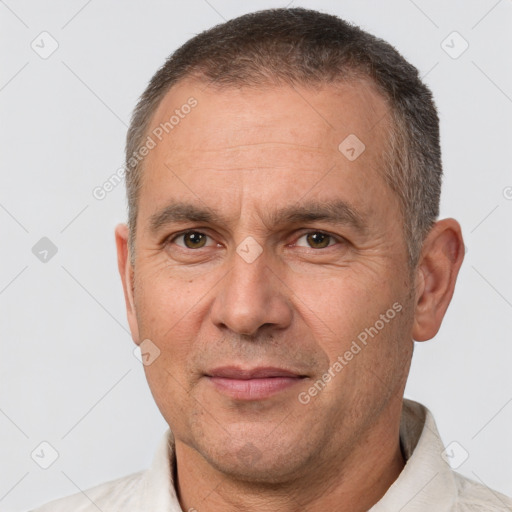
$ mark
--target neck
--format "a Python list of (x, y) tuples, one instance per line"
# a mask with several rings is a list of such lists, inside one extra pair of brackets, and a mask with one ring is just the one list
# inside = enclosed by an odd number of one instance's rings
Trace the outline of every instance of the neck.
[(202, 512), (235, 511), (245, 510), (258, 511), (279, 510), (283, 512), (290, 512), (306, 508), (310, 512), (323, 512), (328, 509), (340, 512), (365, 512), (379, 501), (399, 475), (405, 464), (399, 442), (400, 409), (397, 414), (383, 414), (377, 425), (373, 425), (349, 450), (344, 449), (318, 464), (312, 461), (298, 478), (278, 484), (255, 484), (234, 479), (212, 468), (195, 449), (176, 440), (177, 471), (176, 488), (182, 510), (197, 510)]

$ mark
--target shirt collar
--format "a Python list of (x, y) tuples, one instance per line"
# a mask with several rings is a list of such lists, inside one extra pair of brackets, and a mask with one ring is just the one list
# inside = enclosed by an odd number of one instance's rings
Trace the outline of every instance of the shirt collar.
[(404, 399), (400, 428), (400, 438), (406, 461), (405, 466), (398, 477), (378, 503), (373, 506), (369, 512), (428, 512), (432, 510), (439, 512), (444, 512), (452, 510), (457, 498), (457, 488), (453, 472), (450, 467), (441, 457), (444, 447), (432, 415), (426, 407), (412, 400)]
[[(381, 499), (367, 512), (429, 512), (433, 510), (437, 512), (447, 512), (451, 510), (456, 501), (457, 491), (453, 472), (447, 463), (441, 457), (444, 448), (432, 415), (426, 407), (412, 400), (404, 399), (400, 428), (400, 439), (406, 462), (405, 466), (399, 476)], [(174, 437), (170, 429), (167, 429), (159, 445), (151, 466), (146, 472), (142, 484), (140, 510), (156, 510), (168, 512), (182, 512), (177, 496), (173, 476), (176, 465), (174, 449)]]
[(160, 442), (150, 468), (145, 472), (140, 495), (140, 501), (138, 510), (152, 510), (164, 512), (183, 512), (177, 497), (173, 476), (176, 465), (176, 457), (174, 451), (174, 437), (169, 427)]

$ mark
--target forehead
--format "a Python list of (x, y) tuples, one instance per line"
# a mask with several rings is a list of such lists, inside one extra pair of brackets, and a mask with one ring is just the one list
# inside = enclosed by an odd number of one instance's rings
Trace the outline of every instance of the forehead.
[[(369, 144), (382, 142), (389, 127), (388, 106), (383, 97), (369, 81), (363, 80), (330, 84), (303, 86), (292, 85), (251, 87), (213, 86), (192, 80), (184, 80), (173, 87), (164, 97), (153, 116), (151, 129), (163, 129), (161, 136), (166, 146), (172, 146), (174, 151), (194, 149), (203, 151), (262, 143), (290, 142), (307, 147), (321, 149), (337, 149), (341, 137), (354, 134)], [(189, 103), (196, 104), (189, 109)]]
[(386, 102), (369, 82), (339, 83), (314, 87), (290, 86), (226, 88), (212, 87), (196, 81), (184, 81), (174, 86), (165, 96), (155, 113), (148, 134), (156, 142), (145, 158), (139, 206), (149, 215), (173, 198), (187, 199), (219, 205), (233, 203), (233, 195), (239, 195), (237, 209), (241, 210), (242, 196), (245, 202), (265, 199), (277, 207), (285, 207), (286, 197), (298, 198), (307, 191), (312, 198), (324, 200), (327, 193), (356, 199), (361, 205), (370, 207), (374, 200), (391, 200), (383, 191), (383, 173), (386, 163), (384, 159), (390, 126), (389, 110)]

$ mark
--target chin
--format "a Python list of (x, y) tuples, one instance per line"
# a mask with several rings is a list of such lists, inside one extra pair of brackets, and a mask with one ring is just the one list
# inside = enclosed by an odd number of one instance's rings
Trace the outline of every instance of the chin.
[(292, 480), (297, 477), (300, 472), (298, 467), (288, 458), (288, 454), (279, 454), (279, 457), (273, 454), (265, 453), (256, 461), (244, 460), (240, 461), (237, 454), (231, 454), (208, 461), (212, 467), (232, 479), (249, 484), (255, 484), (259, 486), (272, 486), (281, 485)]
[[(307, 467), (311, 458), (306, 445), (300, 440), (305, 438), (298, 434), (289, 436), (283, 440), (282, 435), (274, 438), (266, 432), (258, 436), (254, 429), (247, 429), (244, 435), (238, 436), (234, 435), (224, 439), (212, 440), (208, 446), (200, 446), (196, 448), (211, 466), (221, 473), (235, 480), (261, 485), (274, 485), (288, 482), (299, 476)], [(252, 430), (249, 435), (248, 430)]]

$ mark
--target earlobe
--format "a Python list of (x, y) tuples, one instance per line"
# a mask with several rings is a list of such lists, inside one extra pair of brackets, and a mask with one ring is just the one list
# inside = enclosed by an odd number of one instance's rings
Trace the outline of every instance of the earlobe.
[(129, 233), (127, 224), (119, 224), (115, 230), (115, 236), (117, 251), (118, 268), (122, 282), (125, 299), (125, 303), (129, 325), (133, 340), (137, 345), (139, 342), (139, 336), (137, 320), (135, 308), (134, 295), (134, 272), (130, 260), (130, 256), (128, 246), (128, 239)]
[(435, 224), (426, 238), (423, 247), (421, 258), (418, 266), (417, 287), (413, 333), (413, 339), (417, 341), (425, 341), (434, 337), (439, 329), (449, 304), (452, 298), (458, 273), (464, 257), (464, 245), (460, 225), (455, 219), (443, 219)]

